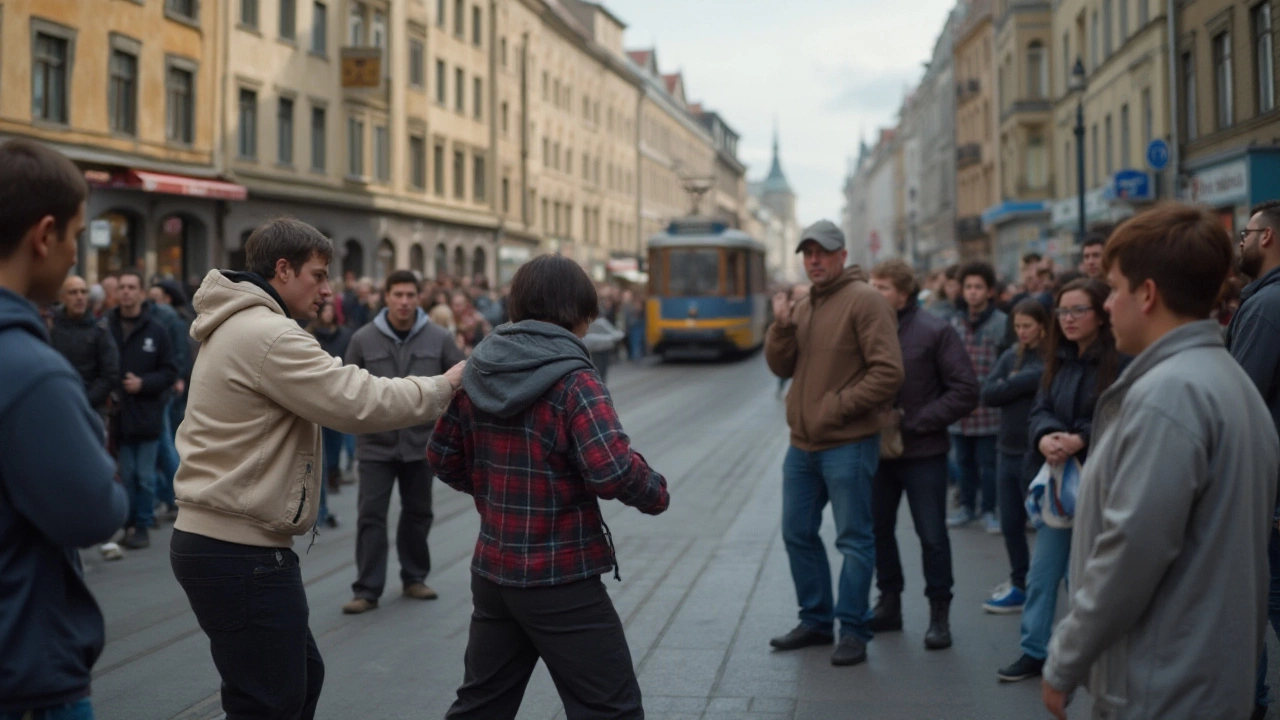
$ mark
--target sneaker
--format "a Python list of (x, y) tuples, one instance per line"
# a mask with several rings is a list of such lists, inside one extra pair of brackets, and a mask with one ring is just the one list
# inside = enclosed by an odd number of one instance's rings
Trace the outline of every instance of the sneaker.
[(438, 598), (438, 593), (424, 583), (411, 583), (403, 587), (403, 594), (407, 597), (420, 600), (434, 600)]
[(965, 526), (977, 519), (973, 509), (962, 507), (947, 519), (946, 523), (949, 528), (957, 528)]
[(1000, 535), (1002, 531), (1000, 523), (995, 513), (989, 512), (983, 514), (981, 519), (985, 533), (993, 535)]
[(995, 594), (981, 605), (986, 612), (994, 614), (1020, 614), (1026, 601), (1026, 594), (1024, 590), (1013, 586), (1009, 586)]
[(336, 529), (340, 525), (339, 521), (335, 515), (329, 514), (323, 523), (327, 528)]
[(342, 607), (343, 614), (361, 614), (375, 609), (379, 606), (377, 600), (373, 600), (366, 598), (356, 597)]
[(833, 643), (834, 638), (831, 632), (800, 624), (791, 631), (784, 635), (770, 639), (770, 645), (779, 650), (792, 650), (814, 645), (829, 645)]
[(149, 547), (149, 537), (147, 528), (139, 526), (134, 529), (123, 541), (122, 546), (132, 550), (143, 549)]
[(997, 675), (998, 679), (1003, 682), (1015, 682), (1033, 677), (1040, 676), (1045, 660), (1033, 658), (1025, 654), (1012, 664), (998, 670)]
[(867, 659), (866, 644), (852, 635), (842, 636), (831, 657), (831, 664), (835, 666), (850, 666), (862, 663)]
[(113, 542), (107, 542), (100, 545), (100, 551), (104, 561), (111, 561), (123, 559), (123, 551), (117, 543)]

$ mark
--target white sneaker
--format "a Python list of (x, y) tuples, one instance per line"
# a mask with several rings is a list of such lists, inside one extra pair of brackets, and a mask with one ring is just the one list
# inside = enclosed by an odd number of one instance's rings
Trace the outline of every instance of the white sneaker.
[(101, 544), (100, 550), (104, 560), (109, 561), (119, 560), (123, 558), (123, 551), (117, 543), (113, 542), (109, 542)]

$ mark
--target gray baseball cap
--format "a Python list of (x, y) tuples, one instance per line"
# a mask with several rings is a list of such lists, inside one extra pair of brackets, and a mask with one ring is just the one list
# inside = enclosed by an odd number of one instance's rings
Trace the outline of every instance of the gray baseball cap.
[(804, 230), (799, 244), (796, 249), (797, 253), (801, 252), (804, 242), (813, 241), (817, 243), (826, 251), (833, 252), (845, 248), (845, 237), (842, 231), (833, 223), (827, 220), (820, 220)]

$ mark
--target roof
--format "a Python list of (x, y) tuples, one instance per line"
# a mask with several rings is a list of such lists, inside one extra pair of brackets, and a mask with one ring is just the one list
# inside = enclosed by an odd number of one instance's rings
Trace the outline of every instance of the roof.
[(652, 236), (648, 241), (648, 248), (695, 247), (728, 247), (749, 249), (764, 252), (766, 249), (764, 245), (743, 231), (735, 229), (728, 229), (721, 233), (715, 234), (698, 234), (674, 235), (664, 232)]
[(652, 67), (653, 60), (656, 50), (650, 49), (648, 50), (631, 50), (626, 53), (633, 63), (647, 70)]
[(682, 104), (686, 103), (682, 73), (677, 73), (661, 75), (666, 90), (669, 95), (677, 100)]
[(775, 127), (773, 145), (773, 156), (769, 173), (762, 184), (763, 194), (794, 194), (783, 172), (780, 164), (778, 132)]

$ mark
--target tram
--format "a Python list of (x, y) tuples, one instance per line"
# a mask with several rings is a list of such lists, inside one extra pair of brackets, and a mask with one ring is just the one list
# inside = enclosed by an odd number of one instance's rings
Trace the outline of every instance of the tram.
[(666, 230), (648, 240), (649, 294), (646, 311), (647, 343), (654, 353), (666, 358), (685, 357), (717, 358), (750, 352), (764, 344), (768, 306), (765, 265), (765, 246), (745, 233), (709, 218), (691, 217), (672, 221)]

